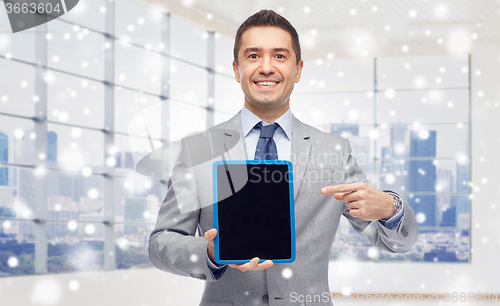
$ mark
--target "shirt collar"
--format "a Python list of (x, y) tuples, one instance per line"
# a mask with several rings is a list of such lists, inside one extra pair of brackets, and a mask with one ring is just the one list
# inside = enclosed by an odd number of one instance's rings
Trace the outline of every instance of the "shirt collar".
[[(241, 112), (241, 120), (244, 137), (246, 137), (256, 124), (262, 121), (266, 125), (268, 124), (263, 121), (256, 115), (246, 108), (244, 105)], [(291, 140), (292, 128), (292, 115), (290, 107), (284, 114), (274, 121), (279, 124), (279, 125), (283, 130), (288, 139)]]

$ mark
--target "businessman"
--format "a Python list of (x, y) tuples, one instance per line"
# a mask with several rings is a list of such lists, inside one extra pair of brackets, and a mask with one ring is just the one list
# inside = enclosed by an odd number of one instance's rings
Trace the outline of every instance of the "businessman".
[[(275, 264), (269, 260), (261, 263), (255, 258), (244, 264), (224, 266), (214, 262), (214, 239), (217, 233), (213, 226), (212, 207), (201, 205), (212, 200), (211, 165), (194, 167), (192, 179), (185, 179), (181, 188), (170, 178), (168, 191), (159, 213), (157, 224), (150, 236), (149, 251), (153, 265), (162, 270), (207, 281), (200, 305), (297, 305), (312, 302), (316, 305), (333, 305), (329, 298), (328, 269), (330, 251), (340, 218), (345, 216), (356, 231), (376, 246), (390, 252), (406, 252), (412, 248), (418, 237), (418, 227), (413, 210), (404, 199), (390, 191), (383, 192), (375, 189), (367, 179), (353, 157), (347, 140), (335, 134), (324, 133), (299, 121), (291, 114), (290, 97), (295, 83), (299, 82), (303, 66), (298, 35), (294, 28), (285, 18), (270, 10), (262, 10), (248, 18), (239, 28), (235, 38), (233, 67), (235, 78), (244, 92), (244, 104), (241, 111), (228, 121), (212, 128), (221, 132), (224, 141), (211, 143), (209, 152), (237, 139), (239, 144), (227, 152), (226, 158), (234, 160), (257, 159), (276, 159), (289, 160), (293, 163), (296, 242), (296, 260), (291, 263)], [(183, 143), (174, 170), (192, 168), (201, 150)], [(185, 204), (200, 208), (182, 212)]]

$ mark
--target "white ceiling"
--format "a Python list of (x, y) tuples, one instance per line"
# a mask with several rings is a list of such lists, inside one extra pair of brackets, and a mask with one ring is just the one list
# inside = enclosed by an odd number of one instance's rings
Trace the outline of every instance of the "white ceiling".
[(407, 54), (422, 53), (424, 49), (447, 53), (467, 53), (474, 44), (500, 41), (500, 0), (326, 0), (292, 1), (276, 0), (272, 1), (258, 0), (253, 1), (243, 0), (143, 0), (161, 6), (173, 13), (177, 12), (191, 19), (217, 31), (234, 35), (238, 26), (249, 16), (261, 9), (272, 9), (286, 17), (294, 26), (299, 33), (303, 51), (305, 57), (325, 57), (330, 53), (341, 57), (379, 56), (383, 54)]

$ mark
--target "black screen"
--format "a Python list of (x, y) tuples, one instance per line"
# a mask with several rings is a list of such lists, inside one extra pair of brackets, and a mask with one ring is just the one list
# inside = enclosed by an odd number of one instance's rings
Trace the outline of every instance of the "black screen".
[[(264, 164), (252, 165), (228, 164), (217, 166), (218, 196), (219, 254), (220, 260), (249, 260), (255, 257), (263, 259), (291, 259), (291, 243), (290, 196), (288, 169), (288, 165)], [(248, 179), (245, 185), (240, 190), (228, 197), (221, 199), (222, 194), (227, 194), (227, 190), (234, 190), (231, 177), (242, 177), (245, 171)]]

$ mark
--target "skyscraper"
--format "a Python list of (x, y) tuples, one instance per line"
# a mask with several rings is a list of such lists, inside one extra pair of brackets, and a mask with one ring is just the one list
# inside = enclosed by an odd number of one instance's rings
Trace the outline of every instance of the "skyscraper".
[[(0, 162), (8, 162), (8, 136), (0, 131)], [(8, 168), (0, 165), (0, 186), (8, 186), (9, 184), (9, 177)]]
[[(418, 194), (419, 193), (435, 193), (436, 183), (436, 167), (433, 162), (436, 156), (436, 131), (420, 131), (408, 130), (405, 134), (405, 144), (408, 150), (408, 155), (410, 160), (406, 162), (407, 168), (406, 186), (408, 186), (408, 192), (418, 193), (412, 197), (408, 197), (408, 202), (414, 209), (421, 227), (435, 227), (436, 225), (436, 195)], [(427, 231), (425, 228), (421, 231)]]

